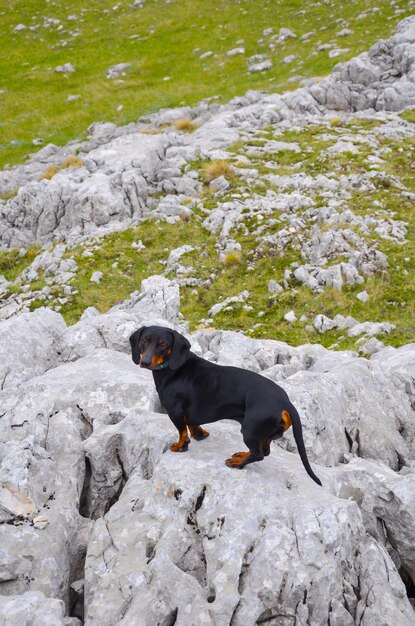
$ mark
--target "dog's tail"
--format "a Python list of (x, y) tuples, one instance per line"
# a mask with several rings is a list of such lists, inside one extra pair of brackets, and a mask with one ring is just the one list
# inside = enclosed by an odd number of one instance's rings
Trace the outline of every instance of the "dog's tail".
[(291, 405), (289, 413), (293, 430), (294, 437), (300, 457), (306, 470), (309, 475), (318, 485), (322, 486), (320, 479), (316, 476), (311, 467), (308, 459), (304, 443), (302, 431), (302, 426), (301, 421), (299, 415), (297, 411), (293, 405)]

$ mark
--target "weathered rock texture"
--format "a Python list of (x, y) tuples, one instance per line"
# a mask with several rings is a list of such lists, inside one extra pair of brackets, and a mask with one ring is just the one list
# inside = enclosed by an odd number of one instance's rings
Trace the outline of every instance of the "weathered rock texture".
[[(155, 321), (186, 333), (186, 326), (179, 323), (179, 297), (177, 286), (155, 276), (144, 283), (142, 291), (102, 316), (91, 309), (78, 324), (65, 330), (61, 317), (45, 308), (1, 322), (0, 327), (16, 337), (13, 351), (3, 353), (4, 366), (23, 372), (0, 391), (0, 620), (6, 624), (36, 623), (73, 626), (82, 618), (86, 624), (148, 626), (163, 624), (224, 626), (268, 623), (398, 625), (414, 625), (415, 613), (408, 598), (415, 580), (415, 469), (415, 345), (381, 350), (368, 361), (351, 352), (333, 353), (316, 344), (292, 348), (282, 342), (252, 340), (232, 331), (200, 331), (190, 338), (194, 351), (215, 362), (250, 368), (278, 382), (287, 390), (302, 416), (306, 448), (324, 488), (314, 485), (305, 472), (290, 435), (276, 445), (267, 459), (240, 472), (225, 467), (224, 458), (244, 447), (237, 426), (230, 422), (212, 423), (208, 440), (192, 443), (187, 454), (173, 454), (167, 447), (177, 436), (155, 393), (151, 374), (132, 364), (127, 339), (133, 328)], [(44, 356), (37, 370), (15, 359), (28, 347), (22, 329), (49, 327), (53, 337), (53, 322), (59, 330), (59, 351), (49, 355), (48, 335), (44, 336)]]
[[(9, 625), (114, 625), (149, 626), (246, 626), (251, 624), (365, 626), (414, 626), (415, 547), (415, 344), (396, 349), (372, 343), (373, 357), (361, 360), (355, 352), (331, 352), (316, 344), (293, 348), (282, 342), (253, 340), (233, 331), (205, 330), (191, 336), (179, 310), (179, 282), (156, 276), (143, 281), (141, 290), (103, 315), (91, 306), (69, 329), (59, 314), (46, 308), (18, 314), (32, 295), (26, 290), (0, 310), (0, 623)], [(40, 254), (16, 281), (25, 288), (44, 271), (46, 285), (36, 297), (48, 297), (49, 284), (65, 284), (77, 270), (75, 260), (64, 258), (65, 247), (85, 238), (126, 227), (149, 215), (171, 222), (190, 215), (202, 185), (189, 164), (196, 158), (227, 158), (223, 148), (264, 125), (321, 119), (330, 111), (397, 110), (414, 102), (414, 60), (415, 19), (403, 21), (396, 36), (371, 48), (370, 52), (338, 67), (328, 79), (283, 96), (250, 93), (223, 106), (207, 105), (161, 112), (136, 125), (119, 128), (107, 123), (94, 124), (88, 141), (60, 149), (47, 145), (27, 165), (0, 174), (2, 192), (19, 187), (16, 197), (0, 204), (0, 235), (3, 247), (66, 242)], [(308, 455), (324, 485), (319, 489), (305, 473), (289, 431), (266, 460), (238, 472), (226, 467), (223, 460), (242, 447), (242, 439), (234, 423), (213, 423), (208, 440), (192, 444), (187, 454), (173, 454), (168, 446), (177, 436), (155, 392), (151, 375), (132, 364), (128, 339), (133, 330), (147, 323), (165, 325), (188, 335), (195, 352), (214, 362), (251, 369), (283, 385), (300, 412)], [(240, 200), (219, 202), (206, 216), (202, 225), (217, 236), (218, 259), (239, 248), (231, 232), (247, 218), (270, 217), (279, 209), (282, 228), (276, 232), (257, 227), (258, 249), (270, 245), (281, 252), (289, 241), (300, 250), (303, 263), (285, 271), (284, 288), (294, 281), (305, 283), (317, 292), (327, 286), (339, 289), (387, 267), (387, 258), (361, 234), (375, 232), (382, 238), (403, 243), (407, 227), (385, 212), (363, 217), (336, 208), (353, 190), (370, 191), (376, 170), (348, 176), (276, 175), (270, 170), (266, 180), (280, 190)], [(322, 332), (335, 324), (352, 334), (372, 334), (373, 328), (349, 318), (317, 316), (313, 323)], [(38, 180), (46, 167), (77, 151), (84, 165), (57, 173), (52, 180)], [(156, 134), (145, 134), (186, 115), (200, 127), (189, 136), (171, 129)], [(297, 143), (270, 142), (264, 146), (252, 146), (251, 154), (299, 150)], [(243, 164), (238, 173), (249, 186), (257, 181), (258, 171)], [(184, 247), (169, 252), (165, 271), (179, 267)], [(358, 149), (345, 136), (329, 149), (336, 154)], [(236, 300), (249, 307), (249, 292), (243, 290)], [(318, 207), (311, 190), (328, 202)], [(215, 191), (220, 193), (228, 181), (224, 177)], [(7, 292), (7, 281), (2, 278), (0, 293)], [(400, 120), (399, 133), (410, 132)], [(343, 261), (321, 267), (339, 256)]]

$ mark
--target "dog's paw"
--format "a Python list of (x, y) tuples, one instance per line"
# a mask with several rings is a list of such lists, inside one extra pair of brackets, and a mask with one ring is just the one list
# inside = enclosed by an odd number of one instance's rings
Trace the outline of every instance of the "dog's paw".
[(232, 459), (242, 458), (243, 459), (247, 457), (248, 454), (249, 456), (249, 452), (236, 452), (238, 453), (234, 453), (231, 458)]
[(190, 432), (192, 438), (198, 441), (200, 441), (208, 437), (209, 436), (209, 432), (204, 429), (204, 428), (196, 426), (196, 427), (189, 426), (188, 428)]
[(225, 464), (229, 467), (231, 468), (242, 469), (246, 463), (246, 459), (250, 456), (250, 452), (238, 452), (240, 453), (236, 453), (230, 458), (225, 460)]
[(171, 445), (170, 446), (170, 451), (175, 452), (184, 452), (188, 450), (189, 441), (186, 441), (183, 443), (180, 441)]

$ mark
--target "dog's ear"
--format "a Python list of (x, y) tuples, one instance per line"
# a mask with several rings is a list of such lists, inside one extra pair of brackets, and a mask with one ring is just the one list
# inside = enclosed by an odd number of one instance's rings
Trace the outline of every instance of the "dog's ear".
[(169, 367), (172, 369), (177, 369), (182, 366), (188, 357), (190, 348), (190, 344), (188, 340), (177, 331), (171, 330), (170, 332), (172, 333), (174, 341), (172, 351), (169, 358)]
[(142, 334), (147, 327), (144, 326), (134, 332), (129, 338), (130, 344), (131, 346), (132, 358), (135, 364), (140, 365), (141, 357), (139, 349), (139, 342)]

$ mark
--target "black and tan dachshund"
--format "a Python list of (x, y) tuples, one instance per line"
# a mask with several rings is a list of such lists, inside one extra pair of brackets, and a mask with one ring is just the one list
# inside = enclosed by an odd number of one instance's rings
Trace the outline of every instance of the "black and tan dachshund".
[(270, 454), (270, 442), (281, 437), (291, 425), (300, 456), (307, 473), (318, 485), (322, 484), (312, 470), (307, 457), (302, 434), (302, 427), (298, 413), (283, 389), (270, 380), (256, 373), (236, 367), (223, 366), (210, 362), (190, 352), (190, 342), (176, 331), (160, 326), (141, 327), (130, 336), (133, 362), (152, 371), (156, 388), (161, 402), (179, 433), (179, 441), (169, 447), (174, 453), (187, 451), (190, 440), (188, 434), (197, 441), (206, 438), (209, 434), (201, 425), (224, 419), (232, 419), (240, 422), (243, 439), (249, 451), (237, 453), (225, 461), (228, 467), (241, 469), (247, 464), (261, 460)]

